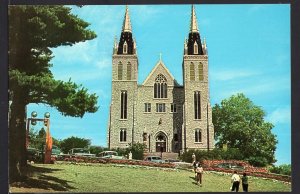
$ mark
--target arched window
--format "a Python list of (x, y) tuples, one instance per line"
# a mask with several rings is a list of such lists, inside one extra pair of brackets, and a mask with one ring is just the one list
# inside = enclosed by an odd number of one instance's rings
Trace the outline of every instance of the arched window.
[(160, 74), (156, 77), (154, 85), (154, 98), (167, 98), (167, 81), (164, 75)]
[(125, 128), (121, 128), (120, 131), (120, 142), (126, 142), (126, 139), (127, 133)]
[(203, 81), (203, 65), (200, 61), (198, 68), (198, 77), (199, 81)]
[(196, 41), (195, 40), (194, 47), (194, 54), (198, 54), (198, 45)]
[(190, 80), (193, 81), (195, 80), (195, 66), (193, 62), (191, 62), (190, 67)]
[(202, 142), (202, 136), (201, 129), (195, 129), (195, 142)]
[(131, 80), (131, 64), (132, 63), (128, 62), (127, 67), (127, 80)]
[(121, 91), (121, 108), (120, 106), (121, 114), (121, 119), (127, 119), (127, 91)]
[(195, 91), (194, 94), (194, 118), (197, 119), (201, 119), (201, 100), (200, 91)]
[(127, 54), (128, 48), (127, 42), (125, 40), (123, 47), (123, 53), (126, 54)]
[(121, 62), (119, 62), (118, 67), (118, 80), (122, 80), (123, 66)]

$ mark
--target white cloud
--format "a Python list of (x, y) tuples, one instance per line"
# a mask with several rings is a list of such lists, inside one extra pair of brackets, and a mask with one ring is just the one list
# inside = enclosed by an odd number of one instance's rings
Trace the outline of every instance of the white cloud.
[(291, 122), (291, 107), (289, 106), (285, 106), (287, 107), (281, 107), (276, 109), (268, 115), (267, 114), (266, 120), (267, 120), (274, 124), (286, 124)]
[(52, 48), (54, 59), (53, 57), (52, 63), (54, 63), (54, 65), (61, 63), (61, 64), (73, 66), (74, 62), (80, 61), (83, 65), (91, 61), (93, 56), (92, 56), (90, 51), (95, 49), (96, 47), (96, 42), (94, 41), (84, 41), (86, 42), (81, 42), (77, 43), (72, 46), (63, 46), (53, 49)]
[[(111, 57), (105, 57), (107, 58), (103, 58), (103, 59), (96, 62), (95, 65), (98, 69), (99, 70), (103, 71), (104, 70), (110, 69), (112, 65), (112, 61)], [(107, 73), (105, 72), (101, 72), (101, 74)]]
[(267, 5), (260, 4), (257, 4), (253, 5), (249, 8), (248, 13), (249, 14), (251, 14), (259, 11), (265, 7)]
[(138, 19), (138, 21), (140, 24), (144, 24), (143, 23), (153, 19), (154, 18), (158, 16), (161, 11), (160, 10), (158, 7), (158, 6), (140, 5), (136, 5), (138, 6), (133, 6), (132, 9), (129, 5), (129, 8), (131, 13), (130, 14), (134, 16), (139, 16), (137, 17), (132, 17)]
[(213, 71), (211, 72), (211, 76), (210, 74), (212, 80), (221, 81), (226, 81), (236, 79), (248, 77), (253, 76), (259, 75), (261, 73), (252, 71), (242, 69), (240, 70), (229, 70), (219, 71), (221, 70)]

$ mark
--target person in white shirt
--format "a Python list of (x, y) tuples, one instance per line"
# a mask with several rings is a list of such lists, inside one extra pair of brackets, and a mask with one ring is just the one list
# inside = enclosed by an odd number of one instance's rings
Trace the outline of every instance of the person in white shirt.
[(231, 191), (234, 192), (234, 191), (238, 192), (240, 183), (240, 177), (237, 173), (237, 171), (234, 171), (234, 173), (231, 178), (232, 188), (231, 186)]

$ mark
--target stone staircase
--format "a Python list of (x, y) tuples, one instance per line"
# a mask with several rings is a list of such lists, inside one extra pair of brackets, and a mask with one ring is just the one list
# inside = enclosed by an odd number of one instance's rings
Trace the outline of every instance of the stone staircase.
[[(178, 159), (178, 153), (168, 152), (163, 152), (162, 154), (162, 158), (163, 160), (170, 159)], [(144, 158), (148, 156), (161, 156), (161, 152), (144, 152)]]

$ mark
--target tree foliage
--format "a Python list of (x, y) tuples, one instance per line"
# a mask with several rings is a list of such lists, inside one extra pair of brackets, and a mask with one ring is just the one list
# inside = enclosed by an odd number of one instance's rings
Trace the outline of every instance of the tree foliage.
[(135, 143), (131, 143), (129, 144), (128, 153), (127, 153), (128, 155), (131, 150), (132, 155), (132, 159), (143, 160), (144, 155), (143, 154), (146, 147), (146, 145), (142, 143), (137, 142)]
[(244, 94), (238, 94), (232, 96), (228, 99), (223, 100), (220, 105), (216, 104), (213, 108), (213, 120), (215, 132), (215, 139), (217, 140), (216, 147), (221, 148), (225, 143), (230, 148), (238, 148), (242, 154), (242, 159), (247, 160), (251, 163), (257, 166), (266, 166), (267, 164), (271, 164), (275, 162), (275, 155), (274, 157), (277, 142), (276, 137), (272, 132), (273, 124), (264, 121), (265, 112), (260, 107), (255, 105), (250, 99), (246, 98)]
[(75, 84), (70, 80), (66, 82), (54, 79), (50, 69), (52, 65), (50, 61), (53, 57), (51, 49), (60, 46), (71, 46), (76, 43), (92, 39), (96, 37), (95, 33), (87, 28), (89, 24), (71, 13), (71, 8), (63, 6), (25, 6), (9, 6), (8, 12), (9, 26), (9, 49), (8, 53), (9, 61), (9, 100), (12, 102), (10, 108), (11, 111), (9, 121), (9, 142), (17, 142), (9, 145), (10, 152), (10, 181), (17, 180), (21, 175), (20, 169), (26, 165), (26, 154), (25, 141), (26, 133), (25, 129), (26, 111), (26, 106), (30, 103), (43, 103), (54, 107), (64, 115), (82, 117), (87, 111), (92, 113), (97, 111), (97, 98), (96, 94), (89, 94), (87, 89), (80, 85)]
[[(38, 131), (37, 131), (32, 128), (29, 131), (29, 147), (39, 149), (42, 151), (44, 144), (45, 146), (46, 138), (46, 132), (44, 128), (42, 128)], [(53, 145), (55, 145), (59, 147), (61, 142), (60, 140), (53, 137), (52, 136)]]
[(146, 147), (146, 145), (142, 143), (137, 142), (133, 143), (129, 143), (127, 148), (121, 148), (111, 149), (117, 152), (119, 156), (120, 155), (127, 156), (128, 158), (130, 151), (132, 154), (132, 159), (141, 160), (145, 159), (144, 158), (144, 151)]
[(68, 153), (70, 149), (75, 148), (87, 148), (91, 145), (91, 141), (88, 139), (76, 137), (72, 136), (72, 137), (67, 138), (61, 141), (60, 147), (61, 145), (61, 151), (62, 149), (63, 153)]
[(96, 156), (100, 153), (104, 151), (110, 150), (106, 147), (98, 146), (93, 146), (93, 145), (89, 147), (89, 150), (91, 154), (95, 154)]
[(270, 168), (269, 167), (269, 171), (273, 173), (286, 175), (290, 176), (292, 175), (291, 172), (291, 164), (283, 164), (278, 166), (274, 166)]

